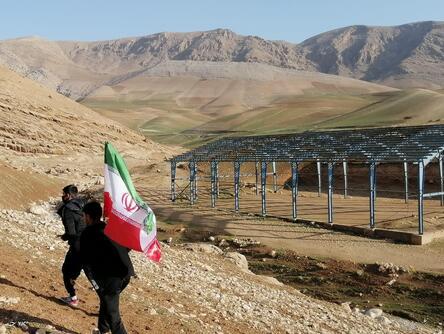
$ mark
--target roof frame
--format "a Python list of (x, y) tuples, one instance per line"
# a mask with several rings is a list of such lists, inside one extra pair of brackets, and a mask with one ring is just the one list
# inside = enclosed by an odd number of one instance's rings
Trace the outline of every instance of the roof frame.
[(207, 144), (177, 156), (171, 160), (177, 163), (181, 162), (228, 161), (283, 161), (287, 162), (294, 161), (310, 161), (335, 162), (351, 161), (371, 163), (372, 162), (411, 162), (416, 163), (420, 161), (426, 165), (439, 156), (444, 150), (444, 125), (426, 125), (420, 126), (373, 128), (350, 130), (342, 130), (274, 135), (238, 137), (226, 137)]

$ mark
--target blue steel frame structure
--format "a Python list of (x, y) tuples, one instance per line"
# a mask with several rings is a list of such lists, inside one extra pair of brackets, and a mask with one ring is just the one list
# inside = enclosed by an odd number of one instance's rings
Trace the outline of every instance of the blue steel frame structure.
[[(211, 167), (211, 206), (215, 207), (219, 191), (218, 166), (219, 162), (232, 162), (234, 171), (234, 201), (235, 211), (239, 212), (239, 188), (241, 163), (254, 162), (256, 167), (256, 185), (258, 181), (259, 165), (260, 171), (262, 215), (266, 217), (266, 186), (267, 166), (272, 165), (274, 189), (276, 191), (276, 162), (287, 162), (291, 165), (292, 183), (292, 218), (297, 221), (298, 164), (305, 162), (316, 162), (318, 177), (318, 192), (321, 193), (321, 164), (327, 164), (328, 193), (328, 222), (333, 225), (333, 168), (337, 165), (342, 165), (344, 172), (344, 197), (347, 197), (347, 162), (367, 163), (369, 167), (369, 183), (370, 213), (369, 222), (370, 228), (375, 228), (376, 174), (377, 165), (383, 163), (402, 163), (404, 167), (405, 201), (408, 202), (408, 177), (407, 170), (408, 164), (418, 165), (418, 232), (421, 236), (424, 232), (424, 198), (440, 196), (441, 200), (441, 207), (444, 203), (443, 158), (444, 153), (444, 125), (430, 125), (425, 126), (394, 127), (297, 133), (293, 134), (237, 137), (227, 137), (207, 144), (175, 157), (171, 159), (171, 200), (176, 201), (176, 167), (178, 163), (188, 162), (190, 174), (189, 178), (190, 204), (193, 205), (197, 199), (197, 163), (202, 162), (209, 162)], [(424, 168), (434, 159), (438, 160), (440, 175), (440, 192), (424, 194)]]

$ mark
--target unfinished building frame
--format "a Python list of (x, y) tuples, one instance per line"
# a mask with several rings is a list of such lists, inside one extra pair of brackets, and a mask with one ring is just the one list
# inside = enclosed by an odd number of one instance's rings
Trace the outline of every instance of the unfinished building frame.
[[(309, 132), (291, 134), (224, 138), (207, 144), (175, 157), (171, 161), (171, 200), (176, 201), (176, 169), (178, 163), (188, 163), (189, 171), (189, 201), (192, 206), (197, 200), (197, 163), (210, 163), (211, 206), (215, 208), (219, 192), (219, 178), (218, 167), (221, 162), (233, 162), (234, 188), (234, 210), (238, 213), (240, 205), (240, 167), (245, 162), (254, 163), (256, 180), (256, 192), (257, 196), (259, 180), (261, 185), (261, 211), (263, 216), (267, 216), (266, 185), (268, 167), (271, 167), (274, 191), (276, 191), (276, 163), (289, 163), (291, 170), (291, 204), (292, 218), (295, 222), (298, 218), (297, 200), (298, 194), (298, 166), (302, 163), (310, 162), (316, 164), (318, 180), (318, 194), (321, 195), (321, 169), (323, 165), (327, 167), (327, 217), (329, 225), (334, 222), (333, 192), (333, 169), (337, 166), (342, 166), (344, 183), (344, 198), (348, 197), (348, 163), (362, 163), (368, 165), (369, 195), (369, 227), (375, 229), (375, 212), (377, 188), (376, 173), (377, 166), (384, 163), (398, 163), (403, 166), (404, 190), (405, 203), (409, 200), (408, 174), (408, 165), (416, 165), (418, 170), (417, 187), (418, 215), (418, 235), (424, 234), (424, 198), (440, 197), (441, 207), (444, 203), (443, 157), (444, 145), (444, 125), (425, 126), (395, 127), (337, 131)], [(431, 161), (437, 161), (439, 166), (440, 190), (436, 192), (424, 193), (424, 169)]]

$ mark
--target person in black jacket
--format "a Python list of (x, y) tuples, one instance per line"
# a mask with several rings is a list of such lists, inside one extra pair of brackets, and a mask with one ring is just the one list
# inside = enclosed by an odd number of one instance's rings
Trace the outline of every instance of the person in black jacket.
[(85, 222), (87, 226), (83, 232), (80, 239), (80, 254), (84, 272), (96, 291), (99, 297), (100, 303), (98, 322), (98, 329), (99, 333), (106, 333), (110, 331), (113, 334), (123, 334), (127, 333), (121, 320), (119, 308), (119, 302), (120, 294), (128, 284), (131, 276), (134, 276), (134, 269), (128, 253), (129, 250), (115, 243), (104, 234), (104, 230), (106, 225), (101, 219), (102, 215), (102, 208), (100, 203), (94, 201), (86, 204), (83, 209)]
[(63, 193), (62, 197), (63, 205), (58, 209), (58, 213), (60, 216), (65, 230), (64, 234), (60, 236), (63, 240), (68, 242), (69, 248), (62, 267), (62, 271), (64, 284), (69, 296), (61, 298), (65, 303), (75, 307), (78, 306), (78, 300), (74, 286), (76, 280), (80, 274), (81, 270), (81, 266), (79, 249), (80, 241), (80, 236), (86, 225), (84, 223), (82, 210), (84, 203), (78, 196), (78, 188), (74, 185), (69, 185), (63, 188)]

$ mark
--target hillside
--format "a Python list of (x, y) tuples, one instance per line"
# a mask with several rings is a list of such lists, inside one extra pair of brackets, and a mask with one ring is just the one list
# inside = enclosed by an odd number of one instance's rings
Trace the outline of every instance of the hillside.
[(13, 72), (0, 67), (0, 119), (1, 123), (0, 134), (0, 146), (4, 147), (17, 152), (30, 153), (60, 154), (78, 152), (96, 153), (100, 151), (105, 141), (111, 141), (119, 145), (143, 148), (148, 148), (152, 150), (161, 149), (158, 145), (151, 142), (140, 135), (110, 120), (103, 117), (89, 109), (28, 79), (23, 78)]
[(138, 159), (147, 163), (151, 161), (161, 161), (172, 154), (173, 150), (152, 142), (141, 135), (116, 123), (73, 101), (9, 70), (0, 67), (0, 168), (2, 172), (2, 179), (0, 183), (0, 208), (23, 208), (28, 206), (30, 202), (45, 199), (49, 196), (59, 195), (62, 185), (66, 183), (84, 183), (80, 180), (87, 175), (91, 184), (98, 181), (101, 174), (103, 147), (105, 141), (110, 141), (129, 159)]
[[(296, 129), (316, 119), (323, 119), (343, 114), (348, 111), (365, 106), (375, 100), (369, 94), (394, 91), (390, 88), (357, 80), (324, 74), (284, 69), (256, 63), (229, 63), (169, 61), (156, 66), (135, 77), (111, 86), (103, 86), (81, 102), (106, 116), (119, 121), (135, 129), (140, 129), (144, 134), (161, 142), (182, 144), (216, 132), (238, 131), (248, 133), (262, 131), (264, 125), (268, 129), (279, 128)], [(259, 121), (264, 112), (270, 116), (268, 121), (262, 125), (252, 124), (249, 120)], [(276, 117), (271, 117), (277, 112)]]
[(443, 93), (422, 89), (411, 89), (403, 91), (387, 93), (383, 99), (377, 102), (352, 112), (318, 123), (316, 127), (325, 128), (333, 128), (338, 127), (343, 128), (356, 127), (398, 125), (435, 124), (443, 123), (444, 119), (444, 95)]
[(218, 63), (238, 62), (243, 63), (259, 63), (284, 68), (339, 75), (369, 81), (382, 83), (394, 87), (417, 87), (437, 89), (444, 85), (444, 72), (442, 64), (444, 59), (444, 23), (427, 21), (407, 24), (394, 27), (351, 26), (334, 30), (320, 34), (298, 44), (294, 44), (283, 41), (268, 41), (256, 36), (243, 36), (226, 29), (218, 29), (210, 31), (183, 33), (174, 33), (166, 32), (145, 36), (93, 42), (59, 41), (50, 41), (36, 37), (0, 41), (0, 63), (8, 67), (76, 99), (85, 97), (98, 88), (104, 85), (112, 85), (138, 75), (155, 66), (168, 61), (208, 61)]
[(313, 37), (298, 45), (303, 49), (308, 59), (315, 64), (317, 70), (322, 72), (357, 78), (363, 80), (377, 82), (399, 88), (419, 87), (426, 88), (438, 88), (444, 85), (444, 69), (442, 65), (444, 61), (444, 22), (435, 22), (429, 21), (408, 24), (392, 27), (353, 26), (334, 30)]

